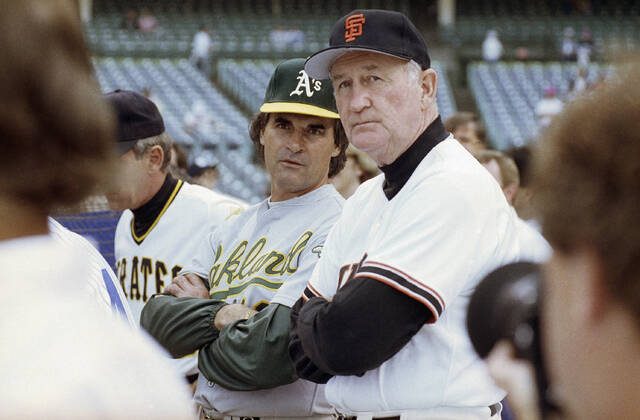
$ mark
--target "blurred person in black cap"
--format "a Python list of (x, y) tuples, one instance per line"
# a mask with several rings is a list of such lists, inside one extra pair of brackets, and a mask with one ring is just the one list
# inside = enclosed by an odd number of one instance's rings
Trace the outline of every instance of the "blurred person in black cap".
[(202, 152), (195, 157), (189, 166), (187, 172), (194, 184), (197, 184), (209, 189), (215, 189), (219, 176), (219, 172), (217, 167), (218, 161), (212, 153), (208, 152)]
[[(637, 61), (616, 70), (616, 77), (591, 94), (576, 99), (552, 122), (534, 151), (533, 170), (534, 206), (539, 214), (543, 232), (553, 247), (553, 255), (543, 271), (541, 306), (541, 337), (553, 402), (561, 408), (561, 418), (580, 419), (640, 419), (640, 267), (638, 263), (640, 252), (640, 229), (636, 228), (640, 207), (640, 120), (638, 116), (638, 103), (640, 99), (640, 74)], [(495, 377), (509, 390), (517, 418), (538, 419), (540, 415), (535, 406), (536, 397), (529, 363), (514, 357), (514, 349), (503, 342), (488, 356)]]
[(432, 68), (425, 41), (413, 24), (401, 13), (377, 10), (355, 10), (338, 20), (332, 30), (328, 48), (312, 55), (304, 66), (311, 77), (331, 77), (340, 119), (350, 142), (375, 160), (383, 173), (361, 185), (347, 201), (342, 214), (325, 243), (321, 257), (302, 296), (293, 309), (289, 351), (299, 376), (325, 385), (325, 394), (342, 418), (484, 419), (499, 418), (504, 391), (494, 385), (483, 362), (476, 356), (468, 337), (464, 318), (469, 295), (486, 272), (505, 263), (532, 258), (522, 240), (516, 220), (498, 184), (473, 156), (446, 130), (440, 118), (436, 100), (438, 75)]
[[(130, 305), (135, 321), (139, 323), (140, 313), (146, 301), (153, 295), (162, 292), (165, 286), (189, 260), (199, 245), (223, 220), (242, 211), (244, 204), (232, 198), (175, 178), (168, 172), (172, 141), (166, 132), (162, 117), (153, 102), (135, 91), (117, 90), (104, 96), (114, 109), (117, 119), (117, 148), (120, 156), (116, 184), (106, 195), (112, 210), (124, 210), (116, 228), (114, 248), (116, 263), (116, 273)], [(192, 356), (176, 361), (176, 367), (193, 382), (197, 376), (196, 358)]]

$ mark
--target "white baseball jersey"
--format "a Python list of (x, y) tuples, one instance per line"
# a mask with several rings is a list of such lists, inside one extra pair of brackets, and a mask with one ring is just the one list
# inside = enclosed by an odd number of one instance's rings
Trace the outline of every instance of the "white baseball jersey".
[(92, 302), (100, 309), (125, 319), (133, 327), (137, 329), (138, 325), (134, 320), (128, 303), (123, 293), (120, 285), (112, 269), (96, 248), (85, 238), (78, 234), (66, 228), (52, 218), (49, 218), (49, 231), (54, 238), (62, 243), (71, 244), (75, 243), (84, 250), (85, 257), (91, 267), (91, 270), (85, 286)]
[(134, 418), (187, 419), (194, 418), (186, 383), (175, 371), (158, 345), (141, 331), (131, 328), (98, 305), (88, 300), (86, 294), (87, 278), (94, 277), (95, 267), (85, 245), (76, 240), (66, 241), (52, 234), (0, 241), (0, 281), (4, 286), (0, 301), (0, 417), (28, 419), (43, 418), (59, 419), (80, 418)]
[[(244, 210), (244, 204), (232, 198), (197, 185), (193, 185), (179, 180), (166, 204), (150, 228), (142, 236), (137, 236), (133, 229), (133, 214), (129, 209), (123, 212), (118, 222), (115, 237), (115, 249), (116, 269), (119, 280), (130, 305), (136, 324), (139, 324), (141, 312), (144, 305), (151, 296), (161, 292), (200, 249), (210, 233), (216, 229), (223, 221)], [(176, 360), (177, 367), (186, 375), (197, 372), (197, 359), (193, 356)]]
[[(264, 201), (251, 207), (230, 222), (225, 224), (208, 239), (210, 246), (201, 248), (198, 257), (183, 271), (194, 273), (209, 280), (212, 298), (230, 303), (241, 303), (259, 309), (270, 303), (276, 303), (291, 307), (299, 298), (319, 258), (327, 234), (341, 212), (344, 200), (332, 185), (328, 184), (302, 196), (279, 202)], [(275, 416), (302, 417), (317, 413), (331, 413), (331, 409), (316, 384), (303, 380), (268, 390), (236, 392), (227, 390), (210, 382), (200, 374), (195, 400), (204, 407), (229, 415), (238, 415), (261, 412), (260, 416)]]
[(465, 323), (466, 309), (470, 295), (483, 275), (503, 264), (523, 259), (536, 259), (536, 252), (529, 253), (521, 239), (516, 219), (495, 179), (450, 135), (430, 151), (400, 191), (389, 201), (383, 192), (383, 174), (364, 183), (346, 203), (342, 215), (327, 238), (322, 258), (316, 267), (309, 283), (309, 290), (329, 300), (358, 270), (371, 281), (380, 281), (422, 303), (433, 312), (435, 322), (423, 326), (407, 345), (376, 369), (368, 371), (362, 376), (334, 376), (325, 387), (327, 399), (342, 412), (361, 415), (387, 413), (391, 415), (414, 411), (430, 418), (450, 418), (489, 417), (488, 406), (502, 400), (505, 393), (494, 385), (483, 364), (477, 357), (468, 338)]

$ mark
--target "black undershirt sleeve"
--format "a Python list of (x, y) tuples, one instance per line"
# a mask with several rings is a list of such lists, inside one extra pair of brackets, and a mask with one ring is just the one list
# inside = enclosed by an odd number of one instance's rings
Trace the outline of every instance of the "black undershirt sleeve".
[(314, 297), (303, 303), (302, 299), (297, 302), (292, 311), (292, 330), (289, 347), (290, 356), (300, 377), (317, 383), (325, 383), (334, 375), (360, 375), (379, 366), (406, 345), (425, 323), (433, 321), (434, 315), (425, 305), (381, 282), (366, 278), (353, 278), (339, 290), (330, 302), (320, 297)]

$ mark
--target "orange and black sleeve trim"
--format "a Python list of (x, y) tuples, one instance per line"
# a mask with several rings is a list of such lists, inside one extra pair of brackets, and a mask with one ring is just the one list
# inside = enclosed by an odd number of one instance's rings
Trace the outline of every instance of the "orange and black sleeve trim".
[(369, 279), (375, 280), (383, 283), (416, 300), (428, 308), (432, 312), (432, 317), (428, 322), (433, 323), (439, 318), (443, 311), (445, 305), (443, 300), (439, 294), (433, 289), (422, 282), (397, 269), (383, 263), (371, 261), (366, 261), (358, 270), (354, 278)]

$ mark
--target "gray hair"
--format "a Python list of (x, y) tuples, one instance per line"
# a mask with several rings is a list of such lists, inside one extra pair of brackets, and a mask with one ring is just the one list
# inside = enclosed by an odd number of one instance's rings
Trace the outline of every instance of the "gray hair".
[(407, 73), (410, 84), (415, 84), (419, 83), (422, 70), (421, 66), (414, 60), (409, 60), (405, 65), (405, 69)]
[(136, 159), (141, 159), (147, 150), (154, 146), (158, 145), (162, 148), (164, 155), (161, 170), (166, 170), (171, 159), (171, 148), (173, 141), (166, 131), (158, 135), (138, 140), (133, 148)]

